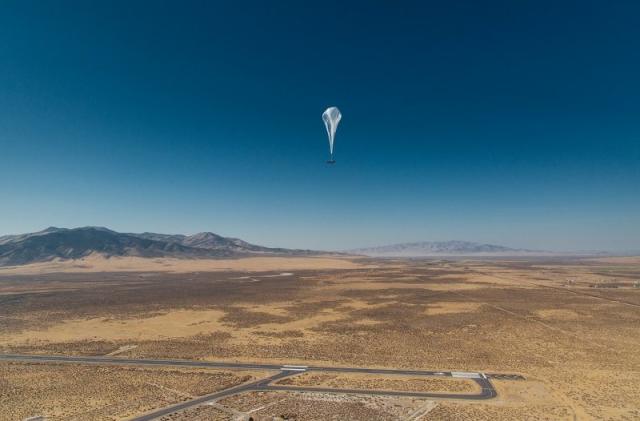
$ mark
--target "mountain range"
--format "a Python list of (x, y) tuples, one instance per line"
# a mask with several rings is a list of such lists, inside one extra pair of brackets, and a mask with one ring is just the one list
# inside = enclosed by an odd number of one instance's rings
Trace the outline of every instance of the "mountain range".
[(517, 249), (497, 245), (487, 244), (465, 241), (426, 241), (424, 242), (417, 242), (396, 244), (384, 246), (357, 249), (349, 250), (348, 253), (375, 257), (411, 257), (450, 256), (510, 256), (533, 255), (547, 255), (552, 254), (551, 252)]
[(272, 248), (255, 245), (238, 239), (225, 237), (209, 232), (204, 232), (189, 236), (151, 233), (146, 232), (141, 234), (129, 233), (121, 233), (102, 227), (84, 227), (71, 229), (51, 227), (42, 231), (25, 234), (0, 236), (0, 266), (20, 265), (57, 259), (77, 259), (97, 253), (106, 257), (119, 256), (197, 258), (239, 257), (257, 255), (283, 255), (288, 256), (318, 254), (323, 253), (307, 250), (296, 250), (280, 248)]
[(71, 228), (73, 229), (52, 227), (34, 233), (0, 236), (0, 266), (11, 266), (56, 260), (77, 259), (96, 254), (106, 257), (121, 256), (150, 257), (171, 257), (187, 259), (214, 258), (229, 258), (255, 256), (301, 256), (331, 254), (344, 254), (377, 257), (493, 257), (587, 255), (603, 254), (601, 252), (579, 253), (557, 253), (553, 252), (511, 248), (497, 245), (463, 241), (424, 241), (348, 250), (341, 253), (320, 251), (264, 247), (235, 238), (225, 237), (209, 232), (204, 232), (191, 235), (150, 233), (121, 233), (102, 227), (91, 227)]

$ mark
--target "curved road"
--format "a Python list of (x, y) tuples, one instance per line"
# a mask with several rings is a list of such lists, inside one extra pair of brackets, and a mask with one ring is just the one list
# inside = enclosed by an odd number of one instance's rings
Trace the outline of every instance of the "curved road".
[[(45, 355), (0, 354), (0, 360), (30, 362), (55, 362), (93, 364), (155, 366), (172, 366), (210, 368), (277, 371), (277, 374), (249, 383), (243, 384), (154, 411), (133, 419), (135, 421), (149, 421), (190, 407), (199, 405), (228, 396), (250, 391), (271, 391), (312, 392), (346, 394), (397, 396), (425, 398), (479, 400), (495, 398), (497, 393), (491, 382), (490, 377), (509, 379), (524, 379), (520, 376), (511, 374), (492, 374), (488, 376), (483, 373), (384, 369), (366, 368), (306, 366), (197, 361), (169, 359), (134, 359), (107, 357), (96, 357)], [(402, 375), (461, 378), (475, 381), (481, 387), (481, 392), (477, 394), (462, 394), (394, 391), (308, 387), (301, 387), (277, 385), (272, 383), (286, 377), (296, 375), (309, 371)]]

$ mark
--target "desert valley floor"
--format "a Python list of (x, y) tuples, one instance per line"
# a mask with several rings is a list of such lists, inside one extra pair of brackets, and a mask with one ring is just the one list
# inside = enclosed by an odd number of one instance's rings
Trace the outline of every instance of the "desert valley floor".
[[(0, 420), (19, 420), (39, 415), (51, 420), (136, 420), (164, 408), (278, 374), (271, 366), (341, 367), (476, 373), (488, 376), (498, 396), (487, 399), (430, 398), (410, 395), (334, 393), (329, 389), (398, 392), (432, 392), (463, 395), (480, 393), (482, 386), (471, 378), (354, 372), (300, 370), (270, 384), (291, 387), (305, 387), (305, 391), (256, 389), (208, 400), (159, 417), (168, 420), (206, 420), (269, 419), (322, 420), (332, 419), (373, 420), (423, 419), (434, 420), (638, 420), (640, 415), (640, 258), (457, 260), (390, 260), (312, 257), (192, 261), (164, 259), (101, 259), (0, 268)], [(123, 359), (207, 361), (234, 364), (256, 364), (253, 368), (102, 363), (1, 358), (8, 355), (71, 356)], [(513, 373), (513, 378), (494, 376), (490, 373)]]

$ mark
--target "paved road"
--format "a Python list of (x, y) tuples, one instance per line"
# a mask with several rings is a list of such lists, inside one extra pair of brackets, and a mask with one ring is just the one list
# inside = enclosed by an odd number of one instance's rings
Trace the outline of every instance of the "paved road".
[[(443, 377), (456, 377), (456, 372), (416, 370), (387, 369), (367, 368), (337, 367), (311, 366), (287, 365), (242, 363), (236, 362), (216, 362), (192, 360), (166, 359), (133, 359), (114, 357), (82, 356), (40, 355), (12, 354), (0, 354), (0, 360), (14, 361), (49, 362), (61, 362), (97, 364), (132, 365), (175, 366), (206, 368), (218, 368), (233, 369), (291, 371), (314, 371), (381, 374), (398, 375), (409, 375)], [(475, 375), (469, 379), (479, 377), (480, 373), (465, 373)]]
[[(277, 374), (249, 383), (240, 385), (208, 395), (160, 409), (133, 419), (133, 421), (149, 421), (184, 409), (228, 396), (250, 391), (284, 391), (371, 395), (400, 396), (406, 397), (452, 399), (478, 400), (489, 399), (498, 395), (489, 378), (515, 379), (522, 377), (510, 374), (492, 374), (488, 376), (482, 373), (387, 369), (288, 365), (260, 364), (225, 362), (194, 361), (169, 359), (132, 359), (112, 357), (95, 357), (44, 355), (0, 354), (0, 360), (11, 361), (79, 363), (90, 364), (123, 365), (170, 366), (278, 371)], [(308, 371), (379, 374), (461, 378), (474, 381), (480, 386), (481, 392), (477, 394), (462, 394), (368, 390), (286, 386), (272, 384), (280, 379), (302, 373)]]
[(163, 408), (159, 409), (137, 417), (130, 421), (151, 421), (159, 418), (191, 407), (196, 406), (225, 397), (241, 393), (252, 390), (257, 390), (260, 386), (260, 385), (279, 380), (292, 374), (291, 372), (280, 372), (278, 374), (249, 383), (230, 388), (211, 394), (200, 397)]
[(208, 362), (204, 361), (200, 361), (165, 359), (132, 359), (113, 357), (94, 357), (72, 356), (48, 355), (1, 354), (0, 355), (0, 360), (23, 361), (62, 362), (100, 364), (131, 365), (177, 366), (207, 368), (249, 369), (268, 370), (276, 370), (280, 371), (281, 365), (248, 364), (244, 363)]
[(302, 391), (307, 392), (332, 393), (339, 394), (380, 395), (389, 396), (427, 398), (450, 399), (457, 399), (480, 400), (489, 399), (497, 396), (497, 393), (488, 379), (472, 379), (481, 386), (481, 393), (477, 394), (456, 394), (440, 393), (418, 392), (387, 391), (379, 390), (346, 389), (330, 388), (308, 387), (283, 386), (275, 385), (266, 385), (262, 387), (257, 387), (253, 390), (258, 390), (289, 391), (298, 392)]

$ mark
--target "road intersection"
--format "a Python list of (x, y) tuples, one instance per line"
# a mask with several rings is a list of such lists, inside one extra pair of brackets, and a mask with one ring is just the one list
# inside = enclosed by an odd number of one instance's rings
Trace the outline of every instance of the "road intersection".
[[(215, 401), (221, 398), (251, 391), (272, 391), (305, 392), (408, 397), (438, 399), (473, 400), (491, 399), (498, 395), (490, 380), (492, 378), (515, 380), (523, 380), (523, 377), (515, 374), (489, 374), (474, 372), (409, 370), (345, 367), (263, 364), (165, 359), (136, 359), (112, 357), (45, 355), (0, 354), (0, 361), (77, 363), (84, 364), (107, 365), (164, 366), (182, 367), (277, 371), (274, 375), (251, 382), (239, 385), (220, 391), (153, 411), (133, 419), (135, 421), (150, 421), (192, 407)], [(391, 375), (408, 375), (413, 376), (468, 379), (480, 385), (480, 392), (475, 394), (453, 393), (439, 393), (425, 392), (330, 388), (322, 387), (306, 387), (275, 384), (281, 379), (310, 371), (348, 373), (355, 373)]]

